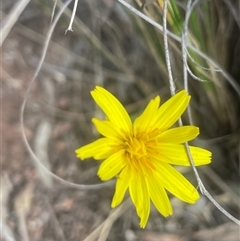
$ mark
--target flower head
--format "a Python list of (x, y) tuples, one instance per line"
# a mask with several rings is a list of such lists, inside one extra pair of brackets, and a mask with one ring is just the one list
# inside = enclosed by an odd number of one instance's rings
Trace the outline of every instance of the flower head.
[[(102, 87), (96, 87), (91, 93), (93, 98), (106, 115), (107, 120), (101, 120), (94, 118), (92, 120), (98, 131), (103, 137), (95, 141), (76, 150), (77, 157), (83, 160), (92, 157), (97, 160), (104, 160), (99, 167), (98, 174), (101, 180), (106, 181), (115, 177), (117, 178), (116, 187), (111, 206), (115, 207), (121, 203), (128, 189), (133, 203), (140, 218), (140, 226), (145, 228), (150, 212), (150, 200), (154, 204), (156, 208), (163, 216), (167, 217), (173, 213), (171, 204), (168, 197), (166, 190), (174, 195), (181, 200), (188, 203), (195, 203), (199, 197), (199, 193), (189, 181), (171, 165), (191, 166), (185, 149), (183, 143), (194, 139), (199, 133), (199, 129), (194, 126), (182, 126), (169, 129), (179, 118), (185, 110), (191, 98), (184, 89), (160, 106), (160, 97), (158, 96), (151, 100), (141, 115), (132, 122), (127, 112), (120, 102), (110, 93)], [(190, 146), (191, 153), (196, 166), (207, 164), (211, 162), (211, 152), (201, 148)]]

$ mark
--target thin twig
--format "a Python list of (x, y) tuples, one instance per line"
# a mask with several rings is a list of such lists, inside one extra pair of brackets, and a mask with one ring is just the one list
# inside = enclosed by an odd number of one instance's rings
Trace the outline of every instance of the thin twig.
[[(196, 62), (190, 54), (188, 50), (187, 49), (186, 47), (185, 49), (185, 50), (187, 54), (187, 55), (192, 62), (197, 66), (202, 69), (207, 71), (222, 72), (222, 70), (220, 69), (215, 69), (209, 68), (202, 66)], [(184, 45), (186, 46), (186, 44)]]
[(73, 31), (72, 26), (75, 16), (78, 4), (78, 0), (75, 0), (74, 7), (72, 13), (72, 14), (69, 25), (65, 32), (66, 35), (68, 31)]
[[(188, 67), (187, 58), (187, 52), (185, 51), (186, 47), (187, 36), (188, 30), (188, 20), (190, 15), (189, 10), (189, 9), (191, 5), (191, 0), (189, 0), (187, 6), (186, 14), (183, 28), (182, 35), (182, 49), (183, 67), (183, 71), (184, 87), (187, 92), (189, 92), (188, 89), (188, 72), (190, 72)], [(189, 107), (188, 105), (187, 109), (189, 120), (190, 125), (192, 123), (193, 123), (191, 111), (190, 105)]]
[[(171, 70), (170, 56), (169, 55), (167, 39), (167, 29), (166, 22), (167, 14), (166, 16), (167, 10), (167, 8), (168, 0), (164, 0), (163, 19), (163, 33), (164, 43), (165, 55), (167, 66), (168, 71), (169, 75), (169, 81), (170, 91), (172, 96), (175, 95), (175, 84), (172, 77)], [(192, 160), (190, 149), (188, 143), (185, 143), (185, 147), (187, 150), (188, 155), (189, 153), (189, 159), (193, 168), (193, 170), (198, 181), (200, 178), (198, 172), (195, 167), (193, 159)], [(184, 125), (183, 124), (181, 117), (180, 117), (178, 121), (179, 125), (180, 126)]]
[(57, 4), (57, 0), (55, 0), (54, 3), (54, 4), (51, 16), (51, 24), (53, 21), (54, 17)]
[(171, 95), (174, 95), (175, 93), (175, 89), (176, 89), (172, 74), (170, 58), (169, 53), (168, 43), (167, 28), (167, 12), (168, 0), (164, 0), (163, 15), (163, 34), (164, 46), (166, 62), (168, 74)]
[[(196, 76), (191, 70), (188, 65), (187, 58), (187, 54), (193, 62), (194, 63), (200, 68), (204, 70), (212, 71), (216, 71), (221, 72), (221, 70), (220, 70), (205, 68), (196, 63), (190, 55), (186, 47), (187, 43), (188, 25), (189, 19), (192, 12), (194, 8), (199, 1), (200, 0), (195, 0), (193, 4), (192, 5), (192, 1), (188, 1), (186, 13), (183, 30), (182, 35), (182, 52), (183, 60), (184, 64), (183, 69), (184, 72), (186, 71), (187, 72), (195, 79), (202, 82), (207, 81), (203, 79)], [(184, 84), (186, 90), (188, 91), (187, 77), (184, 73)]]
[[(124, 60), (117, 57), (103, 44), (102, 43), (90, 29), (76, 16), (75, 15), (75, 19), (76, 27), (81, 31), (79, 32), (83, 33), (86, 37), (96, 49), (100, 51), (105, 57), (119, 69), (123, 70), (126, 73), (131, 73), (132, 75), (132, 70), (127, 66)], [(67, 10), (63, 13), (67, 15), (67, 16), (72, 15), (71, 11), (69, 9), (65, 9)], [(61, 8), (63, 4), (61, 0), (59, 0), (57, 4), (60, 8)]]

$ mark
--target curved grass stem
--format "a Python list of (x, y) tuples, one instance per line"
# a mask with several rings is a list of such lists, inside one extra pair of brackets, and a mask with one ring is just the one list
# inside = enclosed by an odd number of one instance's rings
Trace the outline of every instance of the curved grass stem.
[(70, 3), (73, 0), (69, 0), (65, 2), (63, 6), (56, 15), (56, 16), (52, 24), (49, 29), (43, 49), (40, 61), (39, 62), (34, 74), (29, 84), (26, 92), (24, 98), (21, 108), (20, 113), (20, 122), (21, 130), (24, 142), (26, 146), (34, 161), (38, 163), (38, 165), (42, 167), (46, 173), (55, 179), (66, 185), (70, 187), (79, 189), (84, 190), (94, 190), (101, 189), (102, 187), (111, 185), (112, 182), (104, 182), (106, 183), (88, 185), (72, 183), (65, 180), (51, 172), (49, 169), (47, 169), (37, 157), (31, 147), (27, 139), (24, 126), (24, 116), (25, 108), (28, 96), (31, 88), (42, 67), (44, 60), (46, 56), (50, 40), (53, 32), (57, 23), (64, 11)]

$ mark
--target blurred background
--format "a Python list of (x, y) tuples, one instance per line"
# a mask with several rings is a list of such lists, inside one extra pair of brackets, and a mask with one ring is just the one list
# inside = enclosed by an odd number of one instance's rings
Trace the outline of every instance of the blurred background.
[[(1, 95), (2, 99), (1, 132), (2, 138), (1, 153), (1, 240), (10, 241), (78, 241), (82, 240), (137, 241), (239, 241), (239, 227), (227, 218), (203, 196), (195, 205), (188, 205), (170, 196), (174, 211), (174, 215), (166, 219), (153, 208), (146, 229), (140, 229), (134, 207), (130, 205), (112, 211), (110, 205), (114, 190), (113, 183), (98, 190), (83, 190), (71, 187), (53, 178), (31, 157), (23, 140), (20, 125), (20, 111), (26, 91), (39, 63), (48, 31), (51, 25), (51, 20), (63, 6), (63, 1), (37, 0), (33, 1), (17, 0), (3, 0), (1, 4), (1, 31), (5, 30), (6, 26), (11, 26), (5, 39), (2, 31), (1, 68)], [(91, 122), (92, 117), (104, 118), (90, 96), (90, 91), (97, 85), (103, 86), (114, 94), (124, 105), (133, 119), (140, 114), (151, 98), (160, 95), (163, 101), (170, 97), (169, 82), (165, 61), (162, 32), (138, 17), (115, 0), (79, 0), (72, 32), (64, 33), (70, 22), (74, 1), (65, 10), (55, 28), (48, 48), (46, 57), (36, 80), (31, 87), (24, 113), (24, 131), (30, 146), (41, 163), (54, 174), (71, 183), (86, 184), (101, 183), (96, 174), (99, 163), (93, 160), (82, 162), (75, 157), (75, 149), (96, 139), (98, 135)], [(198, 168), (204, 185), (220, 205), (239, 220), (240, 127), (240, 2), (236, 0), (212, 0), (210, 1), (198, 1), (189, 19), (187, 42), (217, 63), (218, 67), (189, 48), (188, 64), (192, 73), (203, 81), (196, 80), (189, 75), (189, 90), (191, 97), (191, 112), (194, 125), (199, 126), (201, 134), (192, 144), (209, 149), (213, 154), (212, 165)], [(167, 17), (168, 29), (177, 36), (181, 37), (188, 1), (170, 0)], [(169, 48), (174, 80), (178, 91), (183, 89), (183, 62), (180, 42), (169, 37)], [(159, 0), (145, 5), (143, 12), (158, 23), (162, 24), (163, 1)], [(181, 172), (197, 187), (196, 179), (191, 168), (180, 168)], [(131, 5), (140, 10), (143, 2), (131, 1)], [(185, 113), (183, 117), (184, 124), (190, 124)], [(22, 8), (17, 17), (16, 10)]]

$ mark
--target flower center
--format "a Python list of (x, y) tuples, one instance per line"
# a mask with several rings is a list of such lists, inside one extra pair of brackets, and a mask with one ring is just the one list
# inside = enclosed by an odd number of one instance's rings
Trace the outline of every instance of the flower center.
[(129, 153), (130, 158), (137, 158), (137, 159), (147, 155), (147, 152), (146, 147), (144, 141), (135, 137), (129, 136), (128, 140), (125, 143), (126, 152)]
[(150, 157), (151, 153), (155, 152), (156, 148), (158, 144), (157, 137), (159, 134), (159, 129), (155, 129), (150, 132), (139, 132), (135, 135), (134, 136), (130, 135), (128, 135), (125, 142), (124, 141), (124, 146), (126, 158), (130, 161), (130, 163), (138, 169), (140, 168), (140, 164), (141, 164), (150, 168), (151, 169), (153, 169), (153, 166), (151, 162)]

